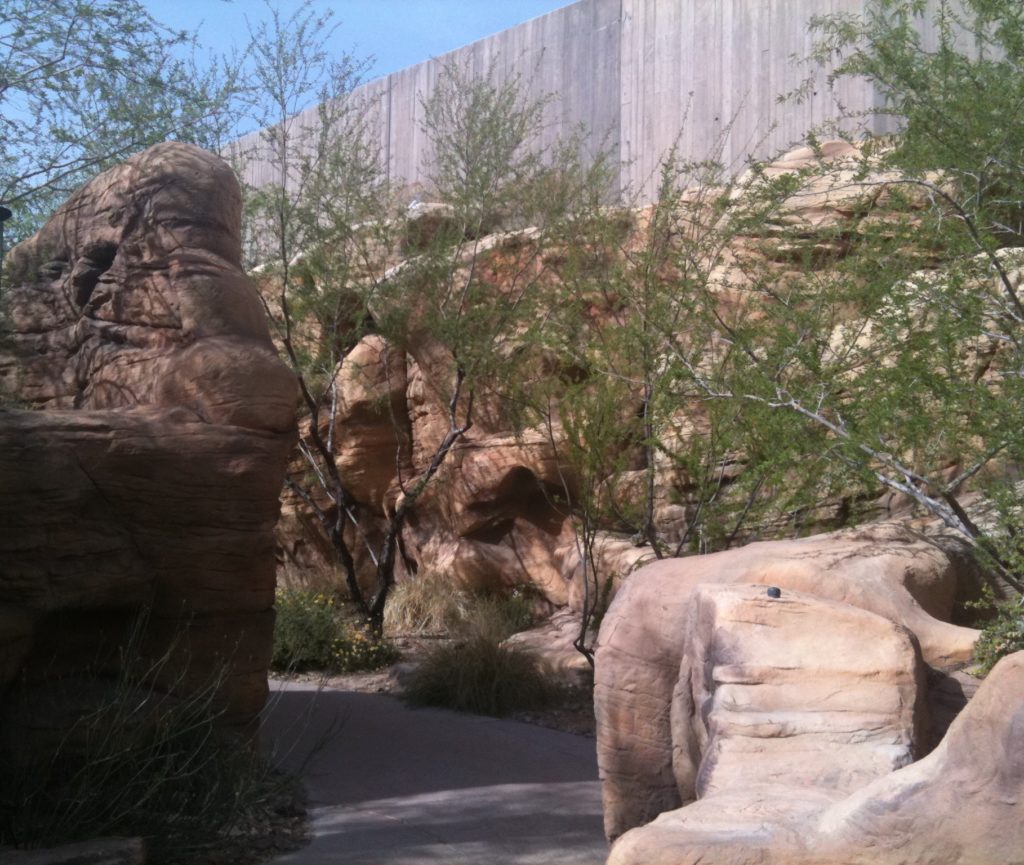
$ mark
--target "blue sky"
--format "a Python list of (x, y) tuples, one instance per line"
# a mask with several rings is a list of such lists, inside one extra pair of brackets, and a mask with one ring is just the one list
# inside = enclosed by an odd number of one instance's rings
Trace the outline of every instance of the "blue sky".
[[(333, 20), (341, 23), (331, 42), (339, 54), (348, 52), (359, 58), (373, 56), (375, 61), (366, 78), (374, 78), (420, 62), (535, 17), (570, 4), (571, 0), (313, 0), (316, 11), (333, 10)], [(157, 20), (176, 29), (199, 30), (201, 43), (217, 52), (225, 52), (235, 45), (244, 46), (248, 33), (246, 19), (254, 22), (267, 16), (267, 7), (263, 0), (141, 0)], [(274, 0), (284, 18), (301, 5), (301, 0)]]

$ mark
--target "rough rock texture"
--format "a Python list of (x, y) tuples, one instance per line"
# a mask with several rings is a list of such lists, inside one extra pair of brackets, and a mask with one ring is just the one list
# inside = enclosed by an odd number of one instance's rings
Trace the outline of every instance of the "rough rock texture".
[[(474, 426), (454, 449), (403, 531), (399, 580), (423, 568), (441, 569), (467, 588), (483, 588), (529, 582), (542, 590), (552, 605), (580, 605), (581, 577), (572, 526), (560, 502), (577, 481), (558, 455), (559, 422), (516, 439), (512, 413), (484, 383), (475, 392)], [(399, 348), (375, 336), (365, 337), (339, 368), (340, 397), (334, 438), (340, 466), (356, 500), (364, 532), (375, 540), (382, 535), (382, 515), (392, 510), (400, 491), (398, 481), (424, 469), (448, 428), (448, 404), (453, 371), (451, 355), (426, 328), (414, 329)], [(816, 149), (799, 148), (764, 169), (769, 178), (822, 165), (828, 168), (779, 205), (777, 218), (730, 239), (730, 248), (708, 265), (712, 285), (725, 308), (750, 302), (744, 287), (754, 274), (812, 267), (828, 270), (844, 253), (835, 239), (874, 221), (894, 218), (886, 173), (860, 177), (857, 147), (833, 140)], [(615, 502), (620, 519), (609, 517), (604, 529), (620, 533), (619, 550), (605, 543), (600, 560), (601, 575), (615, 584), (651, 551), (629, 552), (626, 538), (637, 531), (648, 487), (647, 459), (654, 460), (653, 522), (659, 539), (670, 549), (696, 542), (708, 480), (689, 476), (679, 460), (657, 450), (650, 455), (624, 431), (622, 465), (597, 484), (602, 496)], [(544, 245), (541, 231), (507, 226), (473, 243), (474, 275), (498, 295), (513, 293), (527, 284), (542, 293), (551, 288), (553, 305), (563, 298), (564, 250)], [(279, 545), (291, 576), (320, 571), (333, 578), (333, 554), (317, 522), (304, 515), (304, 504), (286, 500)], [(736, 499), (737, 530), (730, 543), (738, 545), (753, 535), (793, 534), (789, 513), (739, 519), (747, 496), (734, 483), (744, 470), (741, 457), (724, 453), (709, 470), (722, 488), (717, 507)], [(418, 203), (410, 207), (402, 248), (382, 254), (381, 272), (394, 275), (431, 237), (460, 230), (448, 205)], [(622, 212), (608, 260), (632, 250), (641, 259), (655, 229), (650, 211)], [(706, 410), (695, 400), (678, 406), (678, 415), (665, 420), (659, 434), (681, 445), (707, 430)], [(849, 518), (851, 502), (835, 498), (801, 510), (801, 531), (834, 529)], [(588, 316), (595, 331), (619, 325), (624, 307), (613, 290), (593, 298)], [(526, 363), (512, 351), (514, 337), (495, 349), (529, 374), (557, 375), (558, 358)], [(694, 220), (720, 218), (705, 190), (683, 197)], [(855, 505), (885, 518), (907, 507), (907, 502), (891, 496)], [(357, 533), (349, 527), (352, 548), (368, 583), (374, 570)], [(642, 393), (638, 389), (633, 400), (623, 399), (622, 417), (636, 418), (642, 410)], [(760, 177), (752, 172), (734, 188), (740, 197), (758, 188)], [(918, 205), (904, 197), (898, 205), (901, 219)]]
[(1024, 864), (1024, 652), (1019, 652), (997, 663), (936, 750), (923, 760), (880, 779), (826, 811), (807, 840), (808, 860), (819, 865), (909, 865), (916, 862), (932, 865), (959, 865), (963, 863)]
[[(785, 798), (763, 798), (757, 810), (736, 812), (736, 805), (750, 800), (740, 779), (732, 798), (714, 790), (694, 804), (662, 815), (651, 824), (628, 832), (613, 846), (608, 865), (696, 865), (889, 865), (1020, 865), (1024, 860), (1024, 652), (1003, 659), (986, 679), (937, 749), (920, 761), (880, 776), (844, 797), (835, 798), (838, 788), (830, 782), (804, 791), (787, 791)], [(791, 764), (788, 778), (803, 774), (801, 765)], [(812, 694), (811, 703), (824, 696)]]
[(587, 684), (592, 678), (593, 670), (586, 658), (575, 647), (574, 643), (578, 637), (581, 625), (579, 615), (568, 608), (564, 608), (557, 611), (540, 626), (514, 634), (505, 640), (505, 645), (534, 654), (559, 680), (582, 686)]
[(928, 665), (941, 667), (969, 660), (977, 632), (941, 622), (951, 611), (957, 587), (956, 563), (934, 542), (897, 525), (884, 525), (790, 541), (763, 542), (712, 555), (655, 562), (634, 573), (617, 595), (602, 624), (597, 655), (595, 698), (598, 727), (598, 754), (603, 782), (606, 832), (613, 838), (681, 805), (686, 796), (673, 769), (674, 738), (671, 717), (674, 691), (680, 679), (680, 664), (687, 649), (694, 588), (703, 583), (769, 585), (810, 594), (873, 613), (912, 632)]
[(240, 193), (232, 173), (223, 160), (192, 146), (170, 143), (153, 147), (94, 179), (75, 194), (36, 236), (14, 248), (8, 257), (14, 285), (5, 298), (6, 336), (0, 356), (0, 386), (6, 405), (0, 412), (0, 562), (0, 693), (16, 678), (20, 695), (45, 679), (84, 674), (114, 675), (122, 666), (121, 652), (141, 608), (150, 608), (149, 624), (130, 650), (155, 667), (153, 677), (163, 689), (186, 693), (202, 688), (216, 675), (229, 724), (251, 723), (265, 699), (274, 585), (273, 535), (284, 463), (293, 440), (295, 384), (274, 353), (257, 293), (240, 269)]

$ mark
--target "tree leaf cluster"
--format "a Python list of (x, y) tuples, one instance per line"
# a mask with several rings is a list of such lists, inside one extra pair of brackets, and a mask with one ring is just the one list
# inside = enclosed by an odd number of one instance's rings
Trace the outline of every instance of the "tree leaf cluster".
[(241, 87), (236, 66), (214, 58), (200, 64), (193, 36), (161, 26), (137, 0), (7, 0), (0, 8), (0, 198), (15, 214), (6, 236), (17, 239), (31, 233), (74, 189), (91, 176), (151, 144), (172, 137), (215, 149), (225, 142), (234, 122), (230, 103)]

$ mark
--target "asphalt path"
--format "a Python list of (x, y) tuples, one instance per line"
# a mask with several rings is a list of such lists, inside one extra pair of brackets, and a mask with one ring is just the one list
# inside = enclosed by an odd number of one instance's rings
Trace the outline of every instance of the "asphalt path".
[(314, 840), (308, 847), (273, 859), (271, 865), (578, 865), (602, 865), (608, 853), (603, 834), (594, 742), (589, 738), (515, 722), (432, 709), (411, 709), (393, 697), (324, 689), (305, 683), (274, 683), (275, 692), (263, 726), (263, 745), (283, 767), (302, 775), (307, 788)]

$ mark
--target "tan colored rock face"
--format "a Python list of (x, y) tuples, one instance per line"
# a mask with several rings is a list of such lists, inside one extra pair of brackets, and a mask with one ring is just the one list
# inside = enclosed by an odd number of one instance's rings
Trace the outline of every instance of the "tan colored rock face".
[[(628, 832), (613, 846), (608, 865), (821, 865), (991, 865), (1024, 862), (1024, 652), (1002, 659), (961, 714), (937, 749), (916, 763), (885, 773), (847, 794), (833, 783), (850, 764), (843, 760), (838, 773), (819, 775), (815, 786), (803, 761), (789, 760), (783, 778), (795, 781), (791, 788), (761, 789), (740, 777), (730, 790), (713, 790), (691, 805), (666, 813), (648, 825)], [(860, 747), (884, 730), (877, 723), (866, 730)], [(822, 700), (812, 692), (803, 703), (803, 711)], [(874, 703), (860, 698), (855, 709), (859, 714)], [(845, 755), (838, 748), (833, 755), (838, 765)], [(872, 685), (879, 689), (884, 684), (876, 679)]]
[(406, 405), (407, 376), (405, 355), (378, 336), (371, 335), (364, 338), (347, 356), (339, 374), (340, 403), (335, 426), (335, 436), (338, 467), (354, 497), (361, 502), (385, 503), (401, 469), (407, 478), (411, 473), (409, 462), (410, 433)]
[[(16, 666), (40, 678), (89, 670), (99, 644), (119, 637), (140, 608), (152, 608), (151, 625), (139, 648), (145, 657), (166, 658), (157, 676), (163, 687), (189, 691), (225, 666), (223, 695), (230, 724), (252, 722), (265, 697), (274, 586), (273, 534), (284, 462), (294, 434), (295, 381), (273, 352), (258, 294), (239, 268), (240, 197), (236, 181), (224, 161), (193, 146), (170, 143), (154, 147), (96, 178), (76, 193), (38, 234), (10, 252), (13, 286), (5, 300), (10, 336), (0, 354), (0, 387), (15, 408), (0, 409), (0, 521), (6, 529), (0, 539), (0, 607), (32, 623), (32, 647)], [(7, 658), (9, 631), (0, 623), (0, 656)], [(4, 663), (1, 689), (13, 676)], [(68, 645), (53, 636), (67, 629)]]
[(658, 814), (679, 807), (685, 797), (673, 767), (672, 705), (682, 660), (687, 649), (693, 590), (700, 584), (764, 584), (802, 592), (871, 612), (914, 633), (926, 662), (939, 666), (969, 659), (977, 631), (945, 624), (925, 611), (949, 615), (957, 575), (953, 564), (936, 544), (897, 526), (880, 526), (791, 541), (764, 542), (712, 555), (656, 562), (639, 570), (623, 585), (602, 624), (596, 661), (595, 700), (598, 723), (598, 753), (604, 788), (606, 830), (611, 838), (654, 819)]
[(926, 862), (930, 865), (959, 865), (963, 863), (1024, 863), (1024, 651), (1001, 660), (954, 723), (938, 748), (923, 760), (880, 779), (824, 812), (807, 841), (809, 863), (850, 865), (906, 865)]
[(564, 516), (553, 502), (562, 482), (551, 445), (540, 434), (522, 437), (470, 434), (453, 452), (425, 496), (413, 527), (408, 532), (410, 544), (421, 561), (434, 563), (450, 572), (454, 580), (465, 587), (491, 589), (530, 582), (541, 589), (551, 602), (561, 605), (568, 602), (569, 583), (557, 550), (572, 537)]
[(798, 835), (803, 824), (840, 799), (912, 761), (922, 722), (923, 680), (921, 665), (913, 640), (904, 629), (870, 612), (787, 589), (778, 600), (768, 597), (763, 586), (700, 585), (693, 591), (684, 622), (685, 646), (670, 710), (673, 774), (684, 806), (624, 835), (614, 846), (609, 863), (672, 862), (753, 861), (754, 851)]
[[(459, 583), (478, 588), (529, 581), (540, 587), (553, 604), (578, 603), (582, 580), (572, 577), (574, 531), (564, 507), (552, 507), (576, 481), (557, 455), (568, 453), (555, 409), (551, 429), (519, 442), (501, 386), (476, 381), (473, 426), (455, 448), (402, 535), (404, 551), (418, 567), (448, 571)], [(740, 235), (727, 226), (728, 247), (683, 241), (693, 227), (710, 238), (715, 220), (735, 219), (763, 184), (762, 172), (750, 172), (731, 189), (737, 204), (724, 217), (716, 202), (724, 190), (693, 189), (684, 194), (679, 216), (677, 258), (670, 254), (653, 277), (683, 286), (688, 278), (676, 270), (680, 258), (702, 257), (696, 272), (707, 269), (710, 290), (726, 319), (759, 313), (748, 284), (810, 267), (824, 275), (849, 251), (838, 238), (855, 235), (870, 220), (907, 219), (918, 205), (913, 200), (887, 203), (895, 175), (879, 171), (861, 177), (861, 151), (847, 142), (831, 141), (816, 149), (799, 148), (763, 169), (768, 178), (820, 168), (774, 209), (772, 219), (744, 225)], [(358, 502), (363, 531), (370, 536), (381, 535), (383, 519), (399, 495), (397, 480), (424, 470), (449, 429), (448, 402), (455, 373), (452, 355), (426, 323), (429, 289), (424, 285), (402, 294), (410, 326), (400, 349), (376, 337), (366, 337), (339, 367), (340, 402), (335, 449), (342, 473)], [(613, 514), (601, 528), (631, 534), (640, 526), (653, 469), (653, 525), (658, 538), (670, 550), (697, 543), (710, 496), (724, 514), (735, 504), (735, 517), (744, 512), (744, 484), (732, 484), (746, 469), (743, 454), (716, 454), (708, 467), (684, 469), (689, 439), (707, 436), (711, 420), (702, 399), (681, 397), (671, 418), (661, 418), (657, 434), (666, 448), (647, 453), (629, 427), (642, 407), (642, 387), (637, 383), (617, 407), (625, 429), (610, 449), (622, 454), (622, 463), (592, 482)], [(528, 284), (540, 307), (562, 304), (577, 291), (565, 252), (539, 228), (493, 233), (463, 252), (461, 279), (470, 271), (488, 293), (512, 298)], [(593, 266), (642, 277), (636, 267), (662, 240), (651, 210), (623, 212), (604, 249), (593, 248)], [(410, 209), (406, 242), (380, 265), (386, 279), (398, 275), (427, 240), (456, 228), (448, 205), (417, 205)], [(316, 521), (302, 518), (297, 504), (279, 538), (287, 557), (311, 570), (334, 571), (332, 551)], [(609, 286), (574, 299), (586, 308), (580, 338), (614, 336), (632, 307), (626, 293)], [(502, 333), (493, 351), (525, 376), (587, 376), (569, 357), (518, 351), (516, 333)], [(758, 515), (740, 517), (728, 543), (792, 532), (791, 514)], [(822, 530), (849, 520), (850, 500), (838, 496), (801, 510), (802, 530)], [(613, 552), (600, 579), (620, 579), (642, 555)], [(710, 359), (732, 343), (721, 333), (696, 354)], [(375, 577), (369, 555), (363, 557), (362, 577), (369, 583)], [(363, 543), (358, 533), (347, 527), (358, 559)], [(892, 501), (877, 503), (878, 517), (893, 514)]]

